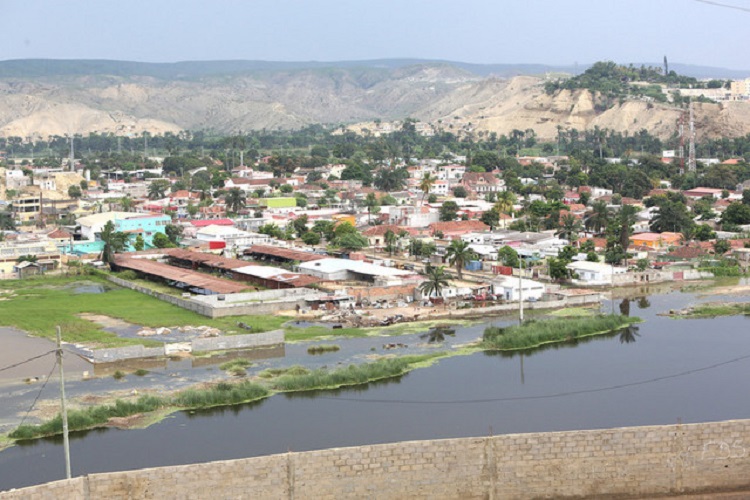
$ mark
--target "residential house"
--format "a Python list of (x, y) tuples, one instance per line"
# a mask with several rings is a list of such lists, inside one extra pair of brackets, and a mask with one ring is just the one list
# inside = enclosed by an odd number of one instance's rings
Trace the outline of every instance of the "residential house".
[(500, 275), (492, 279), (491, 283), (494, 294), (507, 301), (518, 301), (520, 297), (525, 301), (536, 301), (541, 300), (545, 292), (545, 285), (539, 282), (529, 279), (510, 276)]
[(500, 179), (491, 173), (485, 172), (480, 173), (474, 172), (466, 172), (463, 177), (461, 184), (471, 193), (478, 195), (483, 195), (487, 193), (499, 192), (505, 190), (505, 184), (504, 180)]
[(463, 235), (478, 231), (488, 231), (490, 227), (478, 220), (458, 220), (460, 221), (436, 222), (429, 225), (430, 234), (434, 236), (438, 233), (442, 233), (444, 239), (454, 239), (459, 238)]
[(645, 232), (632, 235), (630, 239), (633, 245), (637, 247), (647, 247), (655, 250), (669, 247), (679, 245), (683, 238), (682, 234), (670, 232), (657, 233), (649, 232)]
[(627, 269), (623, 267), (616, 267), (608, 264), (597, 262), (579, 261), (575, 261), (565, 266), (577, 276), (573, 281), (581, 284), (592, 285), (607, 285), (613, 283), (613, 275), (622, 274), (626, 273)]

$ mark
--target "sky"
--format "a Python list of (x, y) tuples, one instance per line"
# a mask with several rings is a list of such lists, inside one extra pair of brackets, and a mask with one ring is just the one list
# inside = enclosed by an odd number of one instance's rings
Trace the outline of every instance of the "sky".
[(233, 0), (0, 0), (0, 60), (35, 58), (70, 59), (105, 59), (156, 62), (211, 60), (320, 61), (367, 60), (385, 58), (423, 58), (478, 63), (529, 63), (559, 65), (586, 64), (608, 59), (622, 64), (648, 62), (660, 63), (666, 54), (670, 62), (743, 70), (750, 69), (747, 49), (750, 45), (750, 0)]

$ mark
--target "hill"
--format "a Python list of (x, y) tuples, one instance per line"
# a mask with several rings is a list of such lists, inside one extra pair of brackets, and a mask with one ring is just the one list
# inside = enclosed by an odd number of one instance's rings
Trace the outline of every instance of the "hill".
[[(394, 120), (412, 116), (424, 121), (470, 125), (473, 130), (507, 133), (514, 129), (534, 129), (541, 138), (554, 138), (558, 126), (580, 129), (597, 126), (632, 132), (645, 128), (662, 137), (673, 134), (678, 110), (668, 104), (626, 99), (602, 111), (589, 91), (578, 88), (560, 88), (551, 93), (545, 93), (543, 74), (580, 73), (591, 66), (561, 67), (538, 65), (488, 65), (409, 59), (390, 59), (372, 61), (306, 62), (223, 61), (167, 63), (38, 60), (0, 61), (0, 136), (42, 137), (75, 133), (104, 132), (133, 136), (148, 131), (155, 134), (185, 129), (230, 132), (255, 129), (297, 128), (314, 123), (338, 124), (362, 122), (375, 119)], [(743, 103), (702, 104), (697, 116), (707, 134), (735, 136), (750, 133), (750, 109)], [(726, 78), (729, 70), (694, 68), (717, 78)]]

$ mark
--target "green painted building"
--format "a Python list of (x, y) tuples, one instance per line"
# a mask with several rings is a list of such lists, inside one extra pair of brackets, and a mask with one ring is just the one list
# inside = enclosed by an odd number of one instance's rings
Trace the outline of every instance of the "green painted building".
[(293, 208), (297, 206), (297, 199), (294, 197), (280, 197), (278, 198), (263, 198), (259, 200), (260, 205), (269, 208)]

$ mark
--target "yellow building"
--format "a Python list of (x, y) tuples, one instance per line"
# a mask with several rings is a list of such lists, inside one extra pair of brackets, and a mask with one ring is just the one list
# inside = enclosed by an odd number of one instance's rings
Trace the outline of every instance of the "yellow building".
[(49, 270), (58, 268), (60, 264), (61, 254), (53, 240), (18, 243), (10, 242), (0, 243), (0, 279), (5, 278), (16, 278), (17, 274), (14, 270), (20, 257), (28, 255), (35, 256), (38, 264), (43, 265), (45, 269)]
[(21, 193), (11, 200), (12, 206), (12, 211), (19, 222), (22, 223), (38, 219), (41, 212), (42, 196), (38, 193)]
[(683, 236), (679, 233), (668, 232), (660, 233), (641, 233), (633, 235), (631, 238), (632, 243), (636, 246), (641, 246), (653, 249), (659, 249), (677, 245), (682, 241)]

